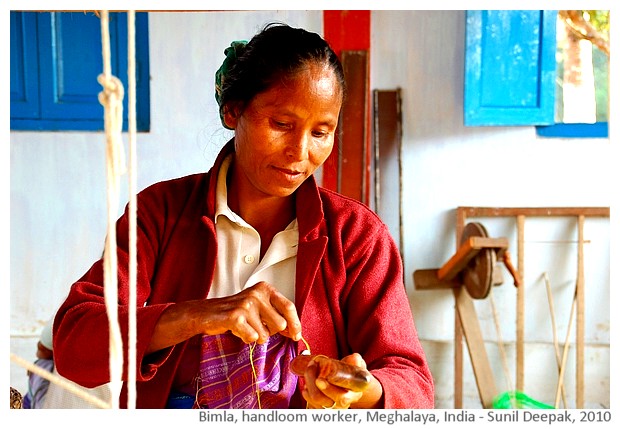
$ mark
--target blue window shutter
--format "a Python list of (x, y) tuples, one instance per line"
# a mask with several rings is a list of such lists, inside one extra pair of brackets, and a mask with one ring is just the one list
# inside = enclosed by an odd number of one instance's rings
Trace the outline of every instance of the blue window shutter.
[[(98, 100), (98, 94), (103, 90), (96, 77), (103, 71), (101, 49), (101, 27), (99, 18), (92, 13), (78, 12), (25, 13), (11, 12), (11, 129), (20, 130), (103, 130), (103, 107)], [(150, 126), (149, 69), (148, 46), (148, 14), (136, 13), (136, 102), (138, 131), (148, 131)], [(110, 13), (110, 36), (112, 73), (122, 81), (125, 88), (124, 105), (124, 128), (127, 129), (127, 13)], [(27, 27), (24, 32), (34, 37), (35, 54), (38, 50), (37, 65), (32, 61), (20, 71), (20, 56), (26, 56), (24, 48), (13, 50), (19, 15), (27, 16)], [(18, 102), (19, 89), (24, 86), (28, 89), (24, 92), (36, 94), (36, 113), (28, 115), (21, 111)], [(24, 80), (27, 75), (35, 75), (28, 85), (22, 85), (20, 79)]]
[[(136, 125), (138, 131), (150, 131), (150, 84), (148, 18), (148, 13), (144, 12), (139, 12), (135, 14), (135, 35), (136, 99)], [(117, 20), (112, 20), (110, 25), (115, 25), (115, 28), (117, 36), (114, 43), (117, 44), (118, 57), (117, 66), (113, 71), (122, 81), (125, 89), (124, 106), (124, 129), (127, 130), (128, 112), (128, 80), (127, 71), (128, 65), (127, 42), (128, 38), (127, 17), (126, 13), (111, 14), (117, 17)]]
[(486, 126), (547, 125), (554, 123), (555, 80), (556, 72), (556, 21), (557, 11), (509, 10), (495, 10), (491, 11), (467, 11), (465, 73), (464, 112), (464, 122), (466, 126)]
[(16, 117), (35, 119), (39, 117), (39, 109), (38, 68), (37, 39), (36, 28), (36, 19), (32, 13), (11, 12), (10, 17), (11, 22), (10, 51), (10, 86), (11, 118)]
[[(39, 14), (39, 29), (41, 53), (41, 83), (43, 90), (41, 94), (42, 117), (50, 120), (71, 118), (75, 121), (100, 121), (103, 117), (103, 108), (98, 99), (98, 94), (102, 88), (96, 78), (102, 71), (100, 19), (93, 14), (80, 12), (68, 13), (54, 13)], [(117, 52), (113, 52), (113, 57), (117, 57)]]

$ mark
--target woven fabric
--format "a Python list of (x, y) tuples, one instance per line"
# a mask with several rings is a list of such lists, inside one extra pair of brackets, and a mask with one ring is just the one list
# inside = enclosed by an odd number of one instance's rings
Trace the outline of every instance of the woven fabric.
[(196, 408), (264, 409), (277, 408), (281, 409), (289, 407), (290, 400), (296, 388), (297, 378), (289, 369), (290, 363), (294, 357), (296, 348), (292, 340), (279, 334), (271, 336), (265, 344), (247, 345), (234, 335), (227, 333), (219, 335), (203, 336), (199, 374), (200, 380), (196, 403)]
[[(23, 408), (28, 409), (32, 409), (43, 408), (42, 405), (50, 383), (47, 379), (40, 376), (32, 372), (28, 372), (28, 391), (23, 399)], [(53, 371), (54, 365), (53, 360), (49, 359), (38, 359), (33, 363), (37, 366), (49, 372)]]

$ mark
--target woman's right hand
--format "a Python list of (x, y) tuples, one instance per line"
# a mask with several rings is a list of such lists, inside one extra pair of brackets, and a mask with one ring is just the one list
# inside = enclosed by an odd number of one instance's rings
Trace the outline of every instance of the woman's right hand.
[(199, 334), (217, 335), (229, 331), (247, 343), (264, 343), (272, 335), (279, 333), (296, 341), (301, 340), (301, 324), (294, 304), (267, 282), (261, 282), (236, 294), (226, 297), (177, 303), (167, 308), (162, 314), (155, 328), (147, 354), (179, 343)]

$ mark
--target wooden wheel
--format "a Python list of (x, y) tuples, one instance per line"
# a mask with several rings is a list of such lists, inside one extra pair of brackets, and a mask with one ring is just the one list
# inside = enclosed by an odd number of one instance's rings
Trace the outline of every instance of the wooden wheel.
[[(471, 259), (461, 273), (461, 280), (470, 296), (474, 299), (483, 299), (487, 297), (492, 286), (493, 276), (493, 270), (496, 264), (497, 257), (495, 251), (489, 248), (484, 248), (476, 256)], [(487, 231), (481, 223), (473, 222), (466, 225), (463, 231), (461, 239), (461, 245), (471, 237), (488, 237)]]

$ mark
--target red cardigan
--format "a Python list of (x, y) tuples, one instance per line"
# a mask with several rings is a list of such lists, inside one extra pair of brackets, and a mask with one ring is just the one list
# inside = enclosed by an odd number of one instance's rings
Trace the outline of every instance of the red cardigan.
[[(317, 186), (312, 176), (296, 192), (296, 205), (299, 230), (299, 245), (297, 257), (295, 302), (302, 325), (302, 331), (313, 353), (341, 358), (353, 352), (360, 353), (384, 388), (384, 408), (434, 408), (434, 384), (414, 324), (404, 284), (400, 255), (386, 227), (374, 213), (361, 203)], [(213, 277), (217, 248), (214, 221), (217, 173), (224, 157), (234, 149), (230, 141), (224, 148), (209, 172), (157, 183), (145, 189), (138, 195), (137, 362), (137, 408), (164, 408), (181, 357), (191, 340), (147, 356), (145, 352), (159, 316), (171, 303), (206, 298)], [(103, 261), (99, 259), (71, 288), (68, 296), (57, 312), (54, 324), (54, 353), (56, 368), (60, 374), (86, 387), (93, 387), (109, 381), (108, 326), (103, 293)], [(128, 280), (128, 216), (126, 212), (117, 222), (119, 314), (124, 347), (125, 379), (127, 367)], [(298, 388), (291, 405), (297, 407), (305, 407)], [(126, 407), (126, 390), (124, 386), (119, 404)], [(199, 355), (192, 356), (198, 366)]]

